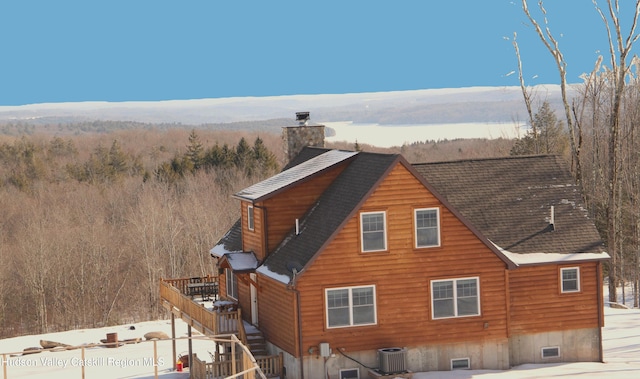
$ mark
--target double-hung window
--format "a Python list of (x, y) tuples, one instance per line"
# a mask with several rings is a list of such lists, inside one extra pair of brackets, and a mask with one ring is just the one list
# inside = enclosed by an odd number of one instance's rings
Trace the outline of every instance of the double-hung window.
[(254, 208), (252, 205), (248, 205), (247, 210), (247, 225), (249, 230), (252, 231), (254, 230)]
[(561, 273), (562, 293), (579, 292), (580, 290), (580, 282), (579, 267), (572, 267), (570, 268), (561, 268)]
[(224, 271), (226, 271), (226, 288), (227, 296), (232, 298), (234, 299), (238, 299), (238, 295), (237, 280), (236, 276), (233, 273), (231, 268), (228, 268)]
[(383, 251), (387, 250), (386, 231), (386, 212), (363, 212), (361, 215), (361, 248), (363, 252)]
[(466, 278), (431, 281), (432, 303), (432, 315), (433, 319), (444, 318), (472, 316), (476, 316), (480, 314), (479, 280), (476, 276), (475, 278)]
[(438, 208), (429, 208), (425, 209), (415, 209), (415, 243), (417, 248), (434, 247), (440, 246), (439, 213)]
[(375, 292), (375, 286), (365, 286), (325, 289), (327, 324), (328, 328), (371, 325), (376, 323)]

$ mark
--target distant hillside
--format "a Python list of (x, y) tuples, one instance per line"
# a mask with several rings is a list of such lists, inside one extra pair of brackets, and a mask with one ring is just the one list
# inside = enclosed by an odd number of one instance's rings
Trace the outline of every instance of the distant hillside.
[[(292, 122), (296, 111), (310, 111), (313, 122), (348, 121), (357, 123), (402, 124), (456, 123), (465, 122), (507, 122), (515, 120), (526, 120), (526, 112), (519, 87), (474, 87), (454, 89), (437, 89), (373, 93), (329, 95), (305, 95), (164, 101), (154, 102), (124, 102), (120, 103), (94, 102), (0, 106), (0, 124), (26, 124), (30, 125), (88, 123), (95, 121), (122, 121), (158, 125), (217, 125), (240, 122), (268, 120), (287, 120), (287, 124)], [(536, 104), (546, 100), (559, 110), (559, 87), (554, 85), (533, 87)], [(232, 125), (239, 128), (255, 127), (250, 123)]]

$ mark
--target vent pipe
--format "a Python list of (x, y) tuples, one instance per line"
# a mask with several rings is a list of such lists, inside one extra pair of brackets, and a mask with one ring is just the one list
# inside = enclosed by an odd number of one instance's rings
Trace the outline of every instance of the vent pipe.
[(555, 217), (554, 206), (551, 206), (550, 209), (550, 216), (549, 223), (552, 231), (555, 230)]
[(295, 234), (298, 235), (299, 235), (300, 231), (299, 227), (300, 227), (299, 223), (299, 219), (296, 218), (295, 221)]

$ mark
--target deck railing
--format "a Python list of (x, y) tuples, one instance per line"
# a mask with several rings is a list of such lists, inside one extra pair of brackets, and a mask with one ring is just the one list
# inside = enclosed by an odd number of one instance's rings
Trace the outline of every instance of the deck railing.
[(213, 311), (194, 301), (188, 294), (188, 284), (195, 283), (191, 277), (183, 279), (164, 279), (160, 281), (160, 298), (164, 307), (203, 334), (216, 336), (225, 335), (231, 335), (231, 351), (229, 357), (238, 357), (234, 359), (230, 359), (208, 362), (202, 360), (194, 355), (191, 368), (194, 378), (216, 379), (221, 378), (245, 378), (250, 379), (280, 376), (283, 365), (283, 354), (254, 358), (247, 347), (247, 339), (240, 308), (234, 311)]
[(211, 379), (232, 378), (254, 379), (256, 378), (265, 379), (269, 376), (280, 376), (280, 370), (263, 372), (262, 367), (281, 367), (282, 359), (282, 354), (273, 357), (254, 358), (246, 346), (242, 344), (236, 336), (232, 335), (229, 341), (232, 351), (229, 356), (237, 357), (237, 359), (208, 362), (202, 360), (196, 355), (193, 356), (191, 367), (192, 373), (195, 378)]
[(163, 306), (203, 334), (215, 335), (226, 334), (238, 334), (242, 342), (246, 344), (246, 335), (242, 321), (240, 309), (233, 311), (213, 311), (194, 301), (177, 287), (172, 284), (177, 282), (180, 287), (184, 284), (184, 279), (160, 280), (160, 296)]

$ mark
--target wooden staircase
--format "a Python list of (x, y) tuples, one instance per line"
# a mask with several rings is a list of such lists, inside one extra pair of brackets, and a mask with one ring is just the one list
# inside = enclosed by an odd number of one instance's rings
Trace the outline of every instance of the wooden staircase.
[(270, 355), (267, 350), (266, 341), (262, 332), (253, 326), (249, 325), (250, 326), (245, 326), (246, 330), (246, 334), (247, 346), (251, 352), (254, 357), (262, 357)]

